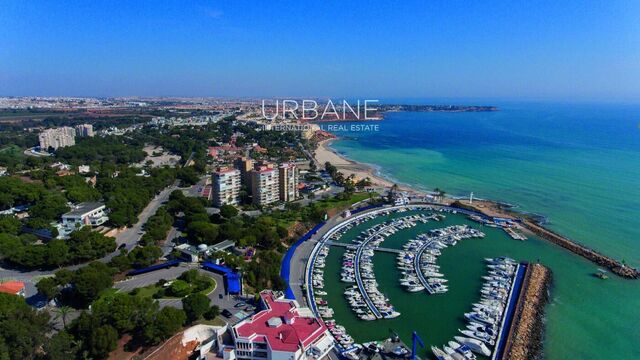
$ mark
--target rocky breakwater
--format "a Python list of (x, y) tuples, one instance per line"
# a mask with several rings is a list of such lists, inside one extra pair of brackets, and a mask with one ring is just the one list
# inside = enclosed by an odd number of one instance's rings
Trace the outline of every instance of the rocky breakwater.
[(599, 265), (607, 268), (617, 275), (629, 279), (638, 279), (640, 276), (640, 272), (635, 268), (627, 266), (624, 264), (584, 246), (574, 242), (554, 232), (553, 232), (530, 220), (523, 220), (522, 225), (530, 231), (539, 236), (568, 250), (589, 260)]
[(544, 329), (544, 309), (549, 299), (549, 289), (552, 279), (551, 271), (545, 267), (539, 264), (530, 264), (525, 277), (522, 291), (518, 300), (516, 311), (514, 315), (514, 323), (511, 329), (506, 345), (503, 359), (510, 360), (527, 360), (540, 358), (542, 351), (542, 344)]

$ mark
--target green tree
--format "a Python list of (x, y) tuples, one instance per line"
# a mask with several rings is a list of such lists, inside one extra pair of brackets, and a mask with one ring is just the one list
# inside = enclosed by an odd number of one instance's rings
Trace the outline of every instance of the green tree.
[(51, 277), (45, 277), (40, 280), (36, 285), (36, 287), (39, 293), (44, 295), (49, 300), (53, 299), (58, 296), (60, 290), (57, 282), (55, 278)]
[(69, 333), (65, 331), (61, 331), (52, 336), (52, 337), (45, 345), (44, 349), (45, 351), (47, 360), (73, 360), (78, 356), (79, 350), (79, 345)]
[(171, 284), (168, 289), (170, 295), (178, 297), (182, 297), (186, 296), (191, 293), (191, 287), (186, 281), (180, 280), (176, 280), (171, 283)]
[(182, 300), (183, 309), (187, 316), (187, 319), (191, 322), (200, 319), (205, 312), (209, 310), (210, 304), (210, 299), (206, 296), (200, 293), (195, 293), (188, 296)]
[(48, 266), (60, 266), (67, 263), (69, 259), (70, 255), (70, 251), (69, 247), (66, 242), (66, 241), (58, 239), (52, 239), (47, 245), (47, 258), (46, 262)]
[(212, 305), (209, 310), (208, 310), (203, 314), (204, 318), (208, 320), (212, 320), (216, 318), (220, 313), (220, 308), (216, 305)]
[(88, 304), (97, 298), (103, 290), (110, 288), (113, 284), (112, 273), (112, 269), (105, 264), (100, 262), (93, 262), (88, 265), (81, 268), (76, 271), (73, 277), (73, 282), (75, 291), (79, 295), (79, 299), (86, 304)]
[(230, 205), (224, 205), (220, 207), (220, 215), (223, 217), (228, 219), (234, 217), (238, 215), (238, 211), (234, 206)]
[(215, 244), (219, 233), (218, 226), (207, 222), (198, 221), (190, 223), (187, 227), (187, 233), (190, 239), (195, 242), (200, 243), (211, 244)]
[(59, 307), (54, 310), (55, 314), (56, 314), (55, 319), (59, 319), (62, 320), (63, 325), (63, 329), (66, 329), (67, 325), (67, 321), (69, 314), (74, 310), (70, 307), (65, 305)]
[(150, 344), (156, 344), (170, 337), (174, 334), (179, 331), (186, 321), (186, 316), (184, 311), (171, 307), (165, 307), (158, 312), (153, 320), (146, 326), (144, 328), (143, 332), (145, 341)]
[(88, 342), (88, 346), (89, 354), (97, 358), (106, 358), (110, 352), (114, 350), (117, 346), (118, 334), (115, 328), (109, 325), (104, 325), (95, 329), (87, 340)]

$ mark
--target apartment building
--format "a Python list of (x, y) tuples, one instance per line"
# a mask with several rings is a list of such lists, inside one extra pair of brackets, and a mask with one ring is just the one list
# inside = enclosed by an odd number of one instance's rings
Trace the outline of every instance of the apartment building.
[(75, 145), (75, 136), (76, 132), (74, 128), (68, 127), (62, 127), (58, 128), (55, 128), (43, 130), (39, 135), (39, 144), (41, 149), (45, 151), (50, 148), (56, 149), (68, 146), (72, 146)]
[(214, 206), (219, 207), (225, 205), (238, 205), (240, 202), (240, 195), (241, 179), (239, 170), (231, 168), (220, 168), (215, 172), (213, 174), (213, 200)]
[(279, 172), (277, 168), (274, 168), (273, 164), (259, 165), (253, 170), (251, 172), (251, 181), (253, 202), (254, 204), (263, 206), (277, 202), (280, 198), (279, 193)]
[(93, 127), (91, 124), (83, 124), (75, 126), (76, 136), (81, 137), (92, 137), (94, 136), (94, 132)]
[(292, 201), (298, 198), (298, 173), (296, 165), (291, 163), (286, 163), (279, 166), (279, 197), (281, 201), (287, 202)]

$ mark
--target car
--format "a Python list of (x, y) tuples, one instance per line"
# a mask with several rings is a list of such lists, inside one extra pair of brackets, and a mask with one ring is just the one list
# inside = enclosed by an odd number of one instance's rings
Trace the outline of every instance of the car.
[(219, 299), (223, 299), (223, 297), (224, 297), (222, 293), (221, 293), (218, 295)]
[(125, 243), (123, 243), (119, 245), (117, 249), (120, 250), (125, 249), (127, 244)]
[(233, 306), (236, 308), (240, 308), (243, 307), (247, 305), (245, 302), (242, 301), (237, 303)]
[(233, 315), (232, 314), (228, 309), (224, 309), (221, 313), (224, 317), (229, 318)]

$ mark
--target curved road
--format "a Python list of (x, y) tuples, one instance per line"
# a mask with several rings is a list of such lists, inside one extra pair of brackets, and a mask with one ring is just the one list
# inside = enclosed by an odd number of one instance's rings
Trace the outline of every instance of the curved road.
[[(168, 198), (172, 191), (178, 189), (176, 182), (174, 184), (166, 188), (159, 194), (151, 200), (138, 216), (138, 222), (115, 236), (117, 247), (124, 243), (127, 250), (132, 249), (140, 238), (143, 226), (147, 221)], [(0, 280), (17, 280), (25, 283), (27, 297), (34, 295), (37, 291), (34, 285), (43, 277), (49, 276), (59, 269), (51, 270), (44, 270), (22, 271), (14, 269), (7, 269), (0, 267)], [(98, 261), (107, 262), (120, 253), (117, 249), (115, 252), (108, 254)], [(86, 263), (64, 267), (70, 270), (74, 270), (86, 265)]]

